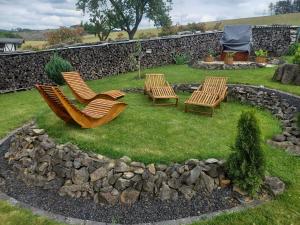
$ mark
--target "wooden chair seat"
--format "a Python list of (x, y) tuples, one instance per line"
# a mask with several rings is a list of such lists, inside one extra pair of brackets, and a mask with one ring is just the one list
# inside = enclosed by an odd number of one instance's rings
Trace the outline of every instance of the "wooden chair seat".
[[(190, 98), (185, 101), (185, 112), (189, 112), (188, 105), (194, 105), (199, 106), (206, 107), (211, 109), (210, 114), (212, 116), (215, 107), (219, 106), (221, 102), (221, 100), (218, 95), (219, 94), (213, 93), (211, 93), (203, 91), (194, 91), (191, 96)], [(198, 112), (206, 114), (206, 113), (199, 111), (195, 111)], [(189, 111), (193, 111), (195, 110), (191, 110)]]
[(158, 98), (178, 98), (178, 97), (172, 87), (168, 86), (163, 86), (165, 87), (155, 87), (151, 88), (150, 93), (151, 95), (152, 93), (153, 97)]
[(108, 100), (104, 99), (97, 99), (91, 102), (82, 110), (79, 109), (68, 100), (58, 87), (51, 86), (45, 85), (36, 85), (37, 89), (46, 102), (56, 115), (66, 122), (71, 122), (79, 124), (83, 128), (91, 128), (99, 126), (104, 124), (114, 119), (126, 108), (127, 104), (121, 102)]
[[(173, 105), (177, 106), (178, 104), (178, 99), (179, 99), (174, 90), (165, 79), (164, 75), (162, 74), (147, 74), (146, 77), (144, 88), (144, 93), (148, 95), (153, 101), (153, 104), (156, 105), (164, 106), (169, 105)], [(160, 99), (175, 99), (175, 103), (155, 103), (157, 102), (155, 101)]]
[(112, 90), (104, 92), (98, 94), (91, 90), (80, 76), (79, 72), (63, 72), (62, 74), (67, 84), (70, 88), (73, 94), (79, 102), (86, 104), (93, 100), (98, 99), (116, 100), (125, 96), (125, 95), (126, 94), (121, 91), (117, 90)]

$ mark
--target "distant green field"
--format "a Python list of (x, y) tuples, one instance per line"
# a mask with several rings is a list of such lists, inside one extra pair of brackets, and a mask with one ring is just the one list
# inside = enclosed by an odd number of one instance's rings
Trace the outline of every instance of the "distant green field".
[[(292, 13), (290, 14), (279, 15), (273, 16), (264, 16), (260, 17), (244, 18), (228, 20), (218, 21), (206, 22), (207, 28), (208, 30), (213, 29), (217, 22), (222, 22), (221, 29), (226, 25), (248, 24), (253, 25), (266, 25), (279, 24), (296, 25), (300, 25), (300, 13)], [(157, 36), (161, 29), (153, 28), (143, 29), (138, 30), (135, 36), (136, 39), (143, 39), (143, 36)], [(26, 49), (29, 45), (35, 48), (42, 49), (47, 42), (45, 41), (40, 41), (26, 40), (25, 44), (23, 44), (22, 49)], [(112, 32), (108, 38), (112, 40), (121, 39), (127, 39), (128, 37), (127, 33), (122, 31), (123, 32)], [(97, 42), (100, 40), (96, 36), (92, 35), (85, 35), (83, 38), (83, 43), (90, 43)]]
[[(296, 25), (300, 25), (300, 13), (290, 13), (292, 14), (288, 14), (269, 16), (255, 17), (226, 20), (222, 20), (222, 26), (220, 27), (224, 27), (224, 25), (236, 25), (241, 24), (260, 25), (266, 25), (279, 24)], [(206, 22), (207, 26), (209, 29), (213, 28), (216, 23), (221, 21), (214, 21), (212, 22)]]

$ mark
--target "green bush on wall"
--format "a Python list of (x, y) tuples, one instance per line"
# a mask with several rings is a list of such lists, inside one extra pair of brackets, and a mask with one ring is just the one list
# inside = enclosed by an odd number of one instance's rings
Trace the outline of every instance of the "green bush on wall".
[(176, 65), (182, 65), (187, 64), (189, 60), (189, 56), (188, 55), (183, 53), (183, 54), (178, 53), (174, 55), (173, 58), (174, 61)]
[(257, 120), (253, 112), (243, 112), (238, 123), (238, 132), (235, 144), (232, 148), (234, 152), (230, 155), (227, 164), (228, 174), (229, 176), (237, 186), (246, 191), (253, 197), (259, 189), (262, 183), (263, 178), (265, 173), (265, 160), (264, 155), (261, 148), (261, 142), (260, 131)]
[(300, 66), (300, 45), (295, 53), (293, 61), (294, 64), (299, 64)]
[(73, 68), (71, 64), (66, 60), (59, 56), (58, 55), (56, 52), (51, 58), (49, 62), (47, 63), (45, 67), (45, 71), (47, 75), (49, 78), (50, 79), (57, 84), (60, 85), (64, 84), (64, 80), (62, 74), (60, 73), (65, 72), (73, 71)]

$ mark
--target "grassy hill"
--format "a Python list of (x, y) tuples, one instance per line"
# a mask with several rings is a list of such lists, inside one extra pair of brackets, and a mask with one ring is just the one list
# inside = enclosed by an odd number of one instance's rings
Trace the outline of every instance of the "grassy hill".
[[(300, 26), (300, 13), (290, 13), (292, 14), (288, 14), (269, 16), (253, 17), (249, 18), (245, 18), (226, 20), (222, 20), (222, 28), (226, 25), (236, 25), (241, 24), (260, 25), (266, 25), (279, 24), (298, 25)], [(211, 22), (206, 22), (208, 29), (212, 29), (216, 23), (221, 21), (215, 21)]]
[[(222, 28), (226, 25), (248, 24), (253, 25), (270, 25), (275, 24), (300, 25), (300, 13), (293, 13), (289, 14), (268, 16), (245, 18), (226, 20), (219, 21), (205, 22), (208, 30), (214, 29), (215, 24), (222, 21), (221, 28)], [(20, 32), (20, 35), (24, 37), (26, 41), (24, 48), (29, 45), (37, 48), (41, 48), (46, 42), (42, 40), (43, 35), (46, 31), (40, 31), (40, 33), (37, 31), (27, 33), (25, 32)], [(145, 36), (157, 36), (161, 29), (153, 28), (148, 29), (141, 29), (137, 31), (135, 38), (141, 39)], [(114, 32), (110, 34), (109, 38), (113, 40), (121, 37), (125, 39), (128, 38), (127, 33), (123, 32)], [(87, 35), (83, 37), (83, 43), (91, 43), (99, 41), (97, 37), (93, 35)]]

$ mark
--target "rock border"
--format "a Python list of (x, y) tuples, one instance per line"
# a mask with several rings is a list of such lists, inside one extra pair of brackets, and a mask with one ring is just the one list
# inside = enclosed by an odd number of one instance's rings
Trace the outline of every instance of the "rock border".
[(267, 64), (262, 64), (254, 62), (250, 62), (248, 63), (236, 61), (235, 60), (234, 64), (229, 64), (231, 65), (226, 64), (222, 61), (208, 62), (203, 61), (199, 60), (201, 61), (196, 61), (190, 65), (191, 68), (209, 70), (237, 70), (252, 69), (256, 69), (263, 68), (267, 67)]
[[(0, 192), (0, 200), (5, 201), (14, 206), (29, 210), (35, 215), (45, 217), (51, 220), (55, 220), (56, 221), (74, 225), (126, 225), (124, 224), (115, 224), (89, 220), (85, 220), (72, 217), (69, 217), (54, 213), (34, 207), (9, 196), (1, 191)], [(239, 205), (235, 207), (229, 209), (214, 211), (216, 212), (205, 213), (199, 216), (194, 216), (183, 218), (178, 219), (155, 222), (143, 223), (133, 224), (136, 225), (187, 225), (197, 221), (201, 221), (214, 218), (223, 214), (228, 213), (233, 213), (242, 211), (259, 206), (266, 202), (266, 200), (255, 200), (249, 203), (243, 202)], [(25, 127), (29, 126), (35, 122), (32, 121), (27, 123), (21, 127), (16, 129), (7, 135), (7, 136), (0, 140), (0, 151), (6, 151), (10, 144), (13, 137)]]

